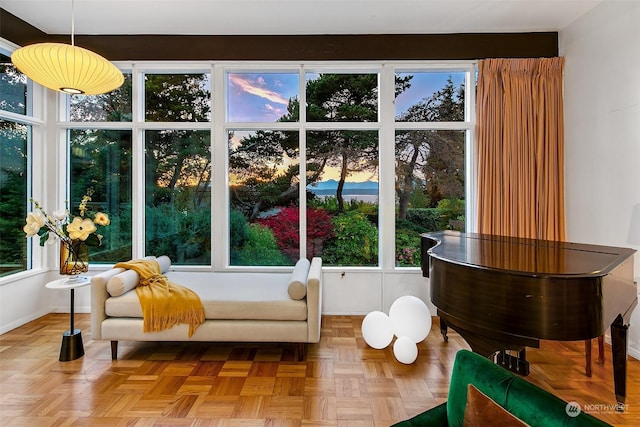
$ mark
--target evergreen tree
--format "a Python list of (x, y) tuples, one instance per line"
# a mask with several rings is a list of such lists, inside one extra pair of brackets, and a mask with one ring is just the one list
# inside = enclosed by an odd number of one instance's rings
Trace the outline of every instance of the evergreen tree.
[[(464, 198), (464, 136), (460, 131), (440, 130), (427, 131), (421, 130), (400, 131), (396, 136), (396, 193), (399, 201), (398, 218), (405, 219), (410, 200), (414, 192), (423, 187), (428, 196), (430, 206), (435, 207), (443, 198)], [(425, 122), (464, 121), (464, 86), (462, 85), (456, 89), (450, 76), (445, 86), (431, 96), (410, 107), (398, 120), (408, 122)], [(424, 181), (415, 176), (418, 171), (424, 175)]]

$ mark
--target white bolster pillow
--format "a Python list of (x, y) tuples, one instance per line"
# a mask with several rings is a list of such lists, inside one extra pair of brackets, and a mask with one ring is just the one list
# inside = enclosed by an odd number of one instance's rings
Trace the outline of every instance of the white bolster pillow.
[(161, 274), (165, 274), (169, 269), (171, 265), (171, 261), (169, 257), (165, 255), (163, 255), (156, 258), (154, 259), (158, 262), (161, 272)]
[(299, 300), (303, 299), (306, 295), (306, 282), (310, 265), (309, 259), (303, 258), (297, 262), (295, 266), (292, 274), (290, 278), (290, 282), (288, 288), (288, 293), (290, 297), (295, 300)]
[(122, 272), (117, 274), (109, 279), (106, 286), (107, 292), (113, 297), (122, 295), (130, 290), (134, 289), (138, 285), (139, 277), (137, 272), (133, 270), (126, 270)]
[[(107, 292), (113, 297), (119, 296), (133, 289), (138, 285), (139, 277), (138, 273), (133, 270), (126, 270), (117, 274), (109, 279), (106, 286)], [(169, 269), (171, 265), (171, 261), (169, 257), (165, 255), (159, 257), (149, 256), (144, 257), (145, 260), (155, 260), (159, 265), (161, 273), (162, 274), (166, 273)]]

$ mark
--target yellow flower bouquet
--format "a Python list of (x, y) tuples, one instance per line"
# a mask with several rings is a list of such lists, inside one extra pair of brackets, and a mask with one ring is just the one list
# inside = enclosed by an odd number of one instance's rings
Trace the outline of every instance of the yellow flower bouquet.
[(61, 241), (61, 274), (76, 274), (87, 271), (88, 254), (87, 246), (100, 246), (102, 242), (102, 235), (98, 234), (98, 226), (104, 227), (110, 225), (110, 220), (107, 214), (102, 212), (97, 212), (90, 218), (88, 205), (94, 192), (92, 188), (89, 188), (79, 204), (79, 215), (72, 217), (68, 209), (55, 211), (50, 215), (46, 213), (44, 209), (37, 201), (30, 199), (35, 209), (26, 216), (26, 224), (23, 228), (27, 238), (39, 236), (39, 242), (42, 247), (51, 237)]

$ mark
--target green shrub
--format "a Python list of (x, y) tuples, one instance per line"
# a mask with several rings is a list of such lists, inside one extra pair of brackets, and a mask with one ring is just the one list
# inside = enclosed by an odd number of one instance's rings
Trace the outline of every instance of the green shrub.
[(174, 264), (210, 264), (211, 256), (211, 232), (210, 228), (211, 214), (209, 208), (190, 212), (178, 211), (173, 205), (167, 204), (146, 208), (146, 229), (147, 243), (146, 252), (153, 255), (165, 254), (169, 256)]
[(420, 266), (420, 234), (412, 230), (400, 229), (396, 229), (395, 249), (396, 257), (396, 266)]
[(437, 208), (415, 208), (407, 210), (406, 221), (412, 223), (411, 229), (421, 232), (427, 232), (441, 230), (440, 223), (440, 213)]
[(235, 249), (240, 248), (244, 243), (248, 236), (248, 225), (247, 221), (245, 217), (240, 211), (234, 210), (230, 210), (229, 217), (229, 229), (230, 234), (229, 238), (230, 242), (230, 247), (232, 251)]
[(327, 265), (364, 266), (377, 265), (378, 259), (378, 229), (361, 212), (347, 212), (333, 217), (332, 221), (334, 228), (335, 237), (328, 242), (322, 253), (323, 261)]
[(235, 251), (236, 255), (237, 265), (256, 266), (272, 266), (293, 265), (294, 261), (282, 253), (279, 248), (273, 233), (269, 228), (258, 224), (250, 224), (246, 229), (246, 239), (243, 247)]
[(455, 229), (459, 231), (464, 231), (465, 211), (465, 201), (457, 198), (451, 199), (443, 199), (438, 202), (437, 209), (439, 213), (439, 226), (441, 230), (450, 229)]

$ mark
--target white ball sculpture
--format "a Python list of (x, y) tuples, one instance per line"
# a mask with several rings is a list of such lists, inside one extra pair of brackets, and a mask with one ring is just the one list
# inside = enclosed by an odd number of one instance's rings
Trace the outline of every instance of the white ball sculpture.
[(415, 343), (423, 341), (428, 335), (430, 331), (432, 323), (431, 315), (429, 309), (423, 301), (416, 297), (411, 295), (398, 298), (390, 307), (389, 316), (396, 337), (407, 337)]
[(366, 315), (362, 323), (362, 334), (365, 341), (368, 345), (376, 349), (382, 349), (386, 347), (391, 343), (394, 334), (390, 319), (385, 313), (378, 311), (373, 311)]
[(412, 364), (417, 358), (418, 353), (418, 349), (416, 344), (410, 337), (402, 336), (397, 338), (393, 346), (394, 355), (398, 362), (405, 364)]

